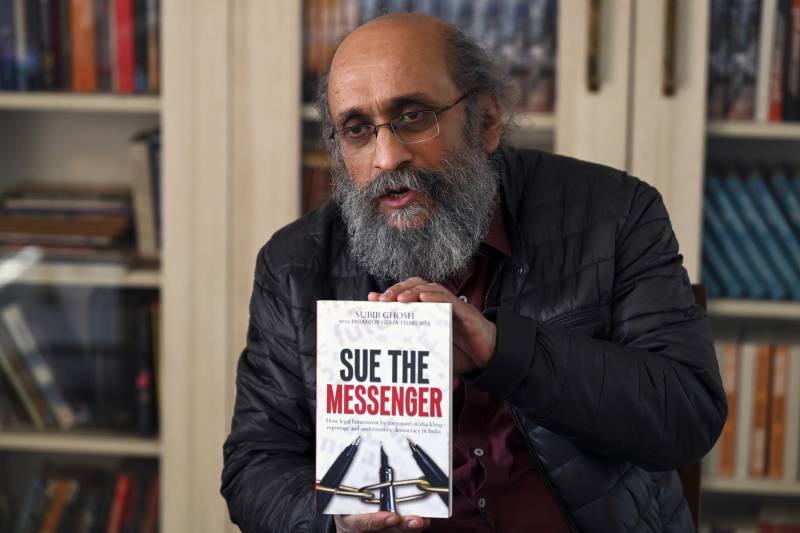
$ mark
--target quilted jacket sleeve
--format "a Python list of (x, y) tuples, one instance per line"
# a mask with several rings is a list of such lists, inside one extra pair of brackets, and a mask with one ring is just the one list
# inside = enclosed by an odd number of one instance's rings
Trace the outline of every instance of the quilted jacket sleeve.
[(466, 377), (468, 381), (507, 401), (519, 414), (567, 438), (584, 449), (654, 470), (668, 470), (696, 462), (710, 449), (720, 433), (728, 411), (716, 361), (709, 324), (702, 309), (695, 303), (665, 208), (657, 191), (642, 182), (636, 189), (629, 213), (616, 234), (614, 286), (611, 304), (611, 338), (602, 340), (526, 318), (510, 310), (496, 310), (497, 346), (491, 362), (482, 372)]
[(221, 492), (227, 501), (231, 518), (244, 532), (289, 532), (325, 530), (325, 524), (313, 524), (314, 448), (313, 424), (308, 413), (305, 390), (299, 372), (295, 333), (288, 297), (268, 263), (269, 243), (259, 256), (250, 306), (250, 318), (246, 345), (238, 362), (236, 400), (231, 432), (224, 446), (224, 463)]

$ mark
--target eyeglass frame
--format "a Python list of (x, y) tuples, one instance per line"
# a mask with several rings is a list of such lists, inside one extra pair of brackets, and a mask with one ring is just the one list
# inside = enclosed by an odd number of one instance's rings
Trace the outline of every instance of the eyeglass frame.
[[(411, 112), (402, 113), (394, 117), (389, 121), (381, 124), (365, 123), (350, 126), (336, 130), (333, 127), (328, 139), (333, 141), (339, 145), (336, 135), (356, 126), (364, 127), (368, 126), (373, 128), (373, 135), (377, 138), (379, 127), (389, 126), (390, 130), (397, 141), (404, 145), (418, 144), (429, 141), (435, 138), (439, 135), (440, 131), (438, 124), (438, 116), (443, 113), (451, 109), (471, 95), (471, 90), (461, 95), (455, 102), (440, 108), (433, 108), (421, 110), (427, 112), (433, 112), (435, 117), (437, 128), (437, 133), (431, 137), (419, 141), (405, 142), (399, 137), (392, 123), (396, 120)], [(416, 113), (421, 111), (412, 111)]]

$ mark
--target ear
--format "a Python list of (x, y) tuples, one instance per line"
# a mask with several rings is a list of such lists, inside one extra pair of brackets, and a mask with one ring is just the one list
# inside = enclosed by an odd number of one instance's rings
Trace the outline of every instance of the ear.
[(493, 153), (499, 145), (502, 132), (501, 109), (499, 102), (495, 94), (481, 94), (478, 99), (478, 109), (480, 124), (480, 130), (483, 136), (482, 143), (487, 154)]

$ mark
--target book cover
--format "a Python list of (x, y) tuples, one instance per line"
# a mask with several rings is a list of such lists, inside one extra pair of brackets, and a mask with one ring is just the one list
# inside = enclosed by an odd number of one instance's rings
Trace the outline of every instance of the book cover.
[(761, 7), (758, 52), (758, 71), (756, 81), (755, 112), (755, 120), (763, 122), (767, 121), (769, 114), (771, 69), (773, 68), (772, 57), (775, 34), (775, 27), (777, 4), (777, 0), (762, 0)]
[(452, 313), (450, 304), (415, 303), (407, 304), (358, 301), (317, 301), (317, 374), (316, 505), (318, 514), (349, 514), (392, 510), (401, 514), (445, 518), (451, 515), (452, 476), (451, 409), (452, 372)]
[(794, 343), (789, 346), (788, 369), (787, 367), (788, 381), (787, 389), (786, 436), (784, 451), (784, 481), (796, 482), (800, 477), (800, 344)]
[(767, 476), (772, 479), (781, 479), (783, 475), (785, 458), (786, 414), (786, 401), (788, 382), (789, 349), (787, 344), (781, 343), (775, 345), (771, 364), (772, 368), (770, 398), (769, 451), (769, 455), (767, 463)]

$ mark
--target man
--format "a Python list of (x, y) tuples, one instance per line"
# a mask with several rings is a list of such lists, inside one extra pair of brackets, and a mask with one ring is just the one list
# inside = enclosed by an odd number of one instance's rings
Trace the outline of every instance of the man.
[[(456, 29), (436, 19), (409, 14), (380, 17), (353, 31), (338, 47), (319, 101), (334, 166), (334, 201), (276, 233), (258, 256), (247, 345), (239, 361), (236, 406), (231, 435), (226, 443), (222, 490), (234, 521), (245, 531), (551, 531), (691, 531), (693, 526), (675, 468), (696, 462), (711, 448), (721, 430), (727, 411), (707, 321), (695, 301), (659, 194), (647, 184), (610, 168), (535, 151), (517, 151), (501, 145), (507, 89), (488, 56)], [(447, 522), (385, 512), (332, 517), (314, 515), (315, 301), (319, 299), (452, 303), (454, 318), (454, 516)]]

